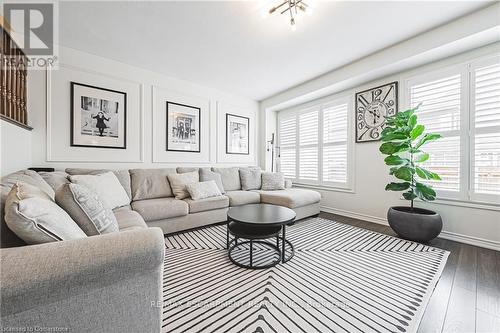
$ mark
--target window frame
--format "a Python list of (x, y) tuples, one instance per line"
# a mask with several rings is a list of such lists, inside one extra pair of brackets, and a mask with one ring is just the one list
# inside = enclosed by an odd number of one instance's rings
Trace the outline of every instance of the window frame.
[(403, 99), (400, 104), (404, 110), (410, 107), (410, 90), (412, 86), (459, 74), (461, 79), (460, 98), (460, 126), (459, 130), (443, 132), (443, 137), (448, 137), (458, 135), (460, 138), (460, 155), (459, 188), (459, 192), (436, 189), (437, 196), (439, 200), (482, 204), (487, 205), (500, 206), (500, 195), (484, 194), (474, 193), (474, 173), (475, 153), (474, 148), (476, 131), (474, 127), (475, 107), (475, 94), (474, 69), (486, 66), (500, 60), (500, 54), (492, 54), (482, 57), (473, 59), (441, 69), (433, 69), (420, 73), (416, 73), (403, 77), (401, 87)]
[[(355, 153), (353, 128), (354, 98), (353, 94), (344, 93), (340, 95), (333, 95), (322, 98), (277, 112), (277, 142), (281, 155), (281, 147), (280, 128), (282, 121), (294, 116), (296, 119), (296, 123), (295, 174), (295, 178), (286, 178), (293, 181), (294, 185), (312, 187), (320, 189), (335, 190), (353, 192), (354, 186), (354, 161)], [(347, 136), (346, 140), (347, 154), (347, 168), (346, 166), (347, 179), (345, 183), (337, 182), (323, 181), (323, 147), (336, 145), (332, 143), (323, 144), (324, 126), (323, 122), (324, 116), (324, 110), (330, 107), (347, 103)], [(312, 111), (318, 111), (318, 140), (317, 144), (309, 144), (301, 146), (299, 137), (300, 127), (299, 119), (301, 115)], [(317, 180), (306, 180), (300, 178), (300, 148), (306, 148), (309, 147), (317, 147)], [(281, 171), (281, 161), (278, 162), (278, 171)]]

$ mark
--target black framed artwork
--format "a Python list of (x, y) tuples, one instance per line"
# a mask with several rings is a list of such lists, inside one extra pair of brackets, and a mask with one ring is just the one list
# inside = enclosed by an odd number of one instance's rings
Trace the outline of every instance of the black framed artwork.
[(234, 154), (249, 155), (249, 125), (250, 121), (248, 117), (241, 116), (232, 114), (226, 114), (226, 154)]
[(355, 94), (356, 126), (356, 142), (367, 142), (380, 140), (381, 131), (385, 128), (385, 118), (394, 115), (398, 112), (398, 82), (395, 81), (390, 83), (363, 91)]
[(127, 94), (124, 92), (75, 82), (71, 82), (71, 104), (70, 145), (77, 147), (109, 148), (122, 149), (126, 149), (127, 101)]
[(194, 152), (199, 153), (201, 145), (201, 108), (194, 106), (167, 101), (166, 104), (166, 126), (167, 132), (166, 149), (167, 151), (188, 152)]

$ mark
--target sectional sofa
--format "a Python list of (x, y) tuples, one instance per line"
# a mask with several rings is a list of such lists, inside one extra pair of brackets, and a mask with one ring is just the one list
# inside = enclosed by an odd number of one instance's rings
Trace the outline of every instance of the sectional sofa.
[(55, 189), (68, 181), (68, 175), (104, 173), (110, 170), (76, 169), (72, 168), (62, 171), (37, 173), (30, 170), (22, 170), (3, 177), (0, 183), (2, 211), (0, 224), (1, 248), (0, 252), (1, 268), (0, 274), (1, 292), (1, 326), (15, 328), (68, 328), (76, 332), (158, 332), (161, 326), (162, 277), (164, 256), (164, 234), (172, 233), (225, 221), (228, 207), (261, 202), (285, 206), (295, 210), (298, 219), (318, 214), (320, 197), (317, 192), (293, 188), (289, 182), (284, 190), (268, 191), (256, 190), (246, 191), (242, 190), (237, 168), (210, 168), (220, 174), (225, 191), (223, 196), (199, 200), (186, 199), (178, 200), (174, 198), (166, 176), (171, 173), (193, 172), (198, 168), (137, 169), (113, 171), (130, 198), (130, 205), (117, 208), (113, 211), (118, 223), (120, 232), (80, 239), (26, 246), (24, 242), (8, 229), (4, 220), (4, 205), (7, 194), (15, 183), (24, 182), (38, 187), (54, 198)]

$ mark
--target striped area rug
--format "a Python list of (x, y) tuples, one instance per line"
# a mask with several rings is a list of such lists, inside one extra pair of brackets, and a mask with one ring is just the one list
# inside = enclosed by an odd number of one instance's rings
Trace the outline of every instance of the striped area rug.
[(295, 246), (295, 256), (288, 262), (269, 269), (251, 270), (237, 267), (227, 258), (225, 225), (218, 225), (166, 237), (166, 252), (164, 278), (163, 332), (405, 332), (415, 332), (434, 288), (441, 274), (448, 255), (446, 251), (320, 218), (309, 218), (287, 228), (287, 237)]

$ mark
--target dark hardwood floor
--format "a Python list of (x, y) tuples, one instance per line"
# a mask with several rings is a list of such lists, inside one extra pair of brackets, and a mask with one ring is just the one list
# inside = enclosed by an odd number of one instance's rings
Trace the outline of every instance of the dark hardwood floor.
[[(435, 289), (424, 314), (418, 332), (422, 333), (443, 332), (483, 332), (500, 333), (500, 252), (438, 238), (429, 243), (429, 245), (449, 251), (450, 254), (442, 275)], [(321, 212), (320, 217), (393, 236), (396, 236), (390, 227), (337, 215)]]

